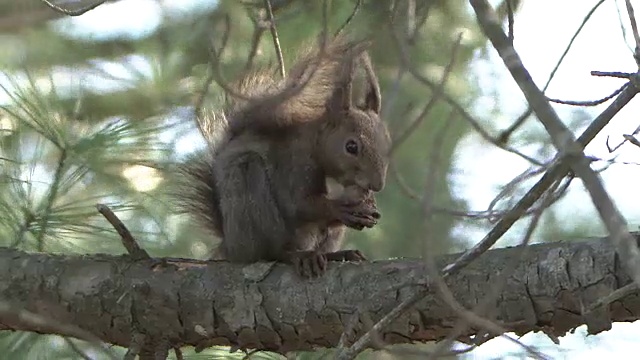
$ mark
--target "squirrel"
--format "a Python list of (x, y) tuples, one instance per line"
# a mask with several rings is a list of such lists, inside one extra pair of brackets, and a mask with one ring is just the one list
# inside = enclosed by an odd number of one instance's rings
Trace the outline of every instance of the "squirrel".
[[(309, 47), (302, 52), (286, 78), (277, 81), (270, 70), (254, 70), (232, 86), (243, 98), (229, 96), (223, 110), (215, 116), (220, 129), (207, 129), (209, 150), (195, 155), (181, 165), (178, 173), (182, 183), (179, 192), (182, 207), (222, 240), (218, 250), (218, 258), (233, 262), (248, 263), (260, 261), (277, 261), (291, 263), (302, 277), (319, 276), (325, 272), (328, 261), (362, 261), (366, 259), (359, 250), (340, 250), (347, 226), (358, 230), (375, 226), (380, 216), (373, 194), (384, 189), (391, 139), (385, 123), (380, 119), (381, 97), (378, 82), (366, 50), (368, 43), (336, 37), (320, 47)], [(358, 65), (364, 68), (366, 83), (363, 101), (355, 106), (352, 101), (353, 83)]]

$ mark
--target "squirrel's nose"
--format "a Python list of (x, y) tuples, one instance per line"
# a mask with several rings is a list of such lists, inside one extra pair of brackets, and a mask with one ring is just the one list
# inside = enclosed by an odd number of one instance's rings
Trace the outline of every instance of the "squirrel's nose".
[(360, 187), (365, 190), (376, 192), (380, 191), (384, 188), (385, 182), (385, 178), (381, 176), (377, 176), (372, 178), (362, 177), (356, 180), (356, 184)]
[(383, 178), (380, 178), (370, 182), (369, 186), (369, 190), (373, 191), (374, 192), (378, 192), (382, 190), (384, 188), (385, 182)]

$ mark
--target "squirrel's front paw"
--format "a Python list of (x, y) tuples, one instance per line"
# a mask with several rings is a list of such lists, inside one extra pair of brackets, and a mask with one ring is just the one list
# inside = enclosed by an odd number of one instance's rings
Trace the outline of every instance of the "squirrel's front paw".
[(298, 251), (290, 254), (290, 261), (294, 267), (297, 274), (304, 278), (318, 277), (326, 272), (328, 258), (324, 254), (313, 251)]
[(338, 205), (338, 220), (348, 227), (361, 230), (365, 227), (370, 228), (376, 225), (378, 220), (381, 216), (374, 203), (372, 203), (366, 200), (357, 204), (342, 203)]

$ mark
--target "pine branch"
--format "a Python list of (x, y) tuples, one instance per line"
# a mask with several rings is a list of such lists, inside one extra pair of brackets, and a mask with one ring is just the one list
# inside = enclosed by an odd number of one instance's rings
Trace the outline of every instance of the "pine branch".
[[(3, 303), (48, 319), (36, 326), (17, 317), (11, 312), (0, 312), (0, 329), (20, 330), (79, 337), (81, 330), (99, 337), (100, 341), (125, 347), (132, 346), (131, 339), (136, 338), (141, 352), (160, 341), (169, 348), (191, 345), (200, 350), (215, 345), (230, 345), (234, 348), (271, 350), (280, 353), (337, 345), (343, 331), (354, 315), (366, 323), (375, 322), (399, 302), (426, 285), (431, 294), (378, 335), (387, 344), (441, 340), (447, 336), (457, 315), (447, 302), (434, 295), (426, 264), (416, 260), (378, 261), (359, 265), (350, 263), (331, 264), (327, 275), (312, 281), (298, 279), (291, 268), (283, 264), (261, 263), (245, 266), (223, 262), (207, 262), (184, 259), (162, 259), (133, 261), (127, 256), (74, 256), (31, 254), (3, 248), (0, 252), (0, 291)], [(640, 318), (640, 305), (631, 291), (620, 290), (632, 281), (619, 265), (615, 250), (605, 238), (585, 241), (531, 245), (516, 269), (508, 274), (508, 279), (495, 304), (495, 321), (503, 328), (519, 335), (540, 330), (555, 338), (578, 326), (587, 324), (590, 335), (610, 329), (612, 322), (633, 321)], [(459, 303), (468, 308), (487, 295), (492, 279), (500, 277), (510, 259), (521, 253), (518, 249), (506, 248), (491, 251), (446, 281)], [(359, 324), (346, 341), (352, 342), (368, 329)], [(458, 340), (463, 342), (484, 329), (468, 329)], [(438, 259), (439, 267), (454, 259), (455, 254)], [(594, 309), (592, 304), (605, 305)]]

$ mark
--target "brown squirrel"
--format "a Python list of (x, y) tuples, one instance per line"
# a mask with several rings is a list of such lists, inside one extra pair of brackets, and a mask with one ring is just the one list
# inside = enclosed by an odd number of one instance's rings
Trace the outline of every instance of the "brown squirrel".
[[(379, 86), (363, 41), (348, 41), (343, 38), (335, 38), (322, 47), (310, 47), (302, 54), (285, 79), (277, 80), (266, 70), (254, 71), (233, 86), (246, 99), (229, 98), (224, 110), (218, 117), (221, 137), (214, 141), (209, 139), (209, 150), (197, 155), (181, 166), (182, 185), (179, 192), (183, 207), (222, 240), (219, 251), (221, 258), (234, 262), (279, 261), (292, 263), (301, 276), (316, 276), (325, 272), (327, 261), (360, 261), (366, 258), (357, 250), (340, 250), (346, 227), (361, 229), (374, 226), (380, 216), (373, 195), (384, 188), (391, 140), (387, 128), (379, 117), (381, 101)], [(363, 103), (356, 105), (352, 103), (352, 86), (358, 65), (365, 69), (366, 87)], [(340, 193), (330, 194), (328, 182), (337, 183)]]

